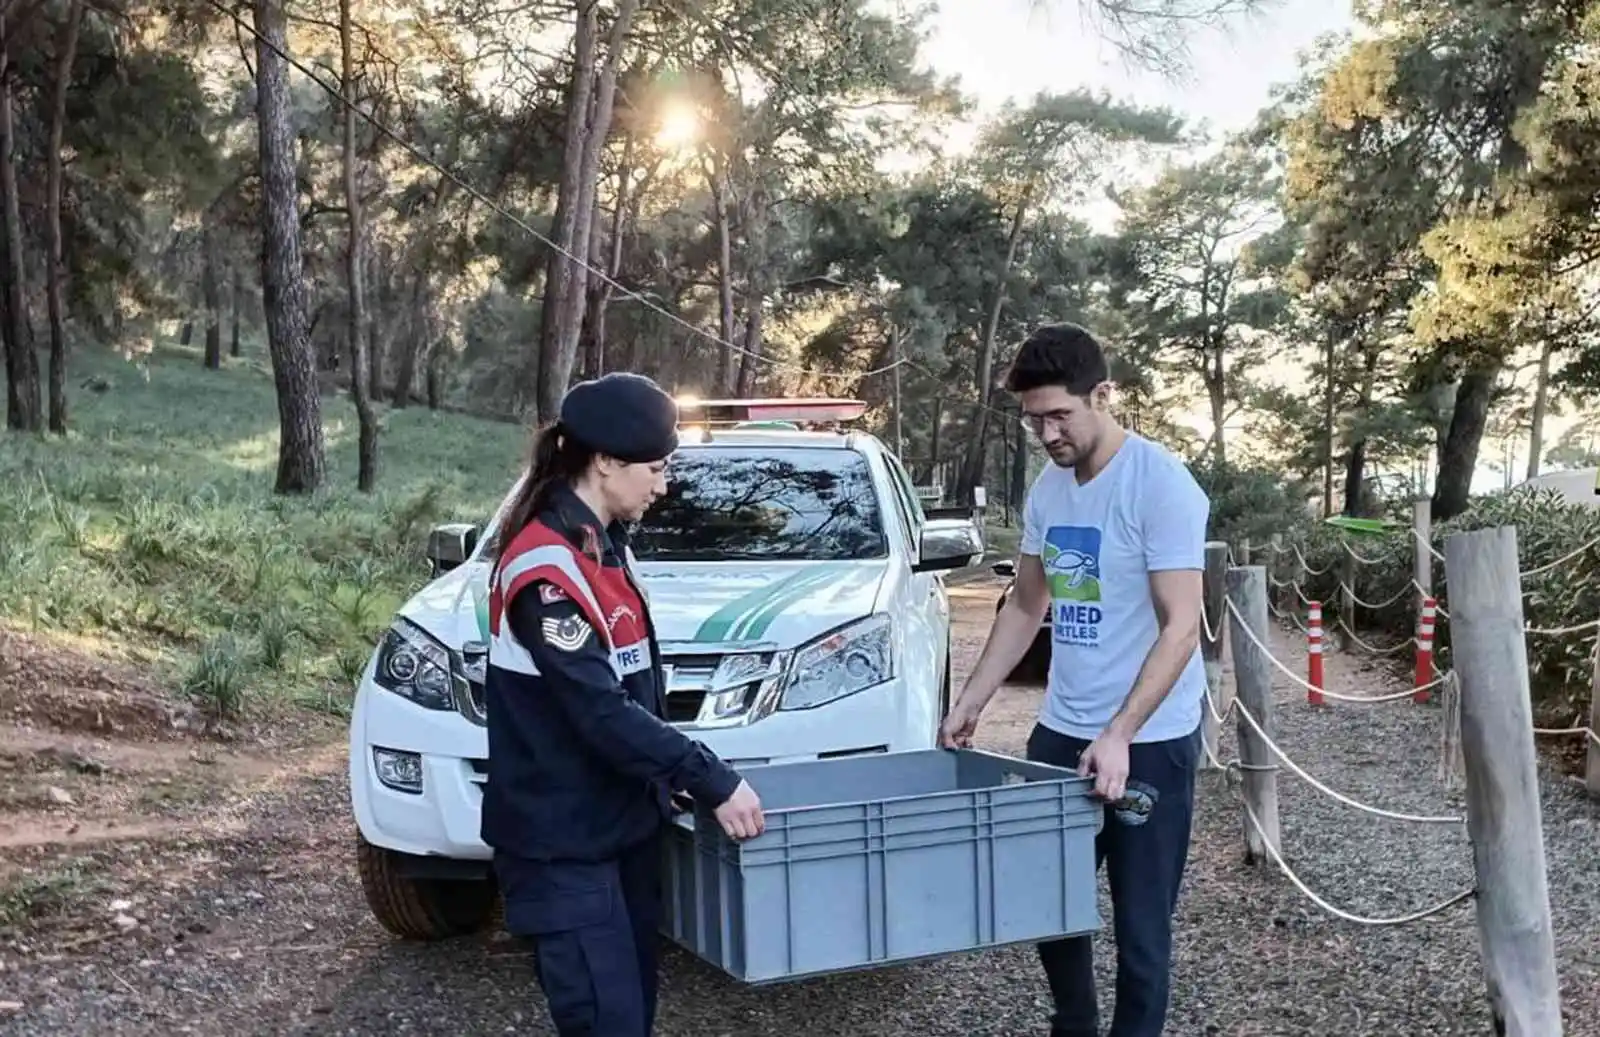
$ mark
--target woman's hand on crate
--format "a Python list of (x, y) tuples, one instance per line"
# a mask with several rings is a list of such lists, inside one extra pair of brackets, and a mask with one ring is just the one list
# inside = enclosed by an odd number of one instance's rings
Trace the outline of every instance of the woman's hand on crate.
[(715, 817), (729, 837), (738, 840), (753, 838), (764, 832), (764, 816), (759, 798), (747, 781), (741, 779), (733, 795), (714, 810)]

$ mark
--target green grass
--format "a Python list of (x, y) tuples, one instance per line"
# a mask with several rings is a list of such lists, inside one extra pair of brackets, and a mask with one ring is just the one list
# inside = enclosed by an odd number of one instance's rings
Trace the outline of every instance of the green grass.
[(93, 863), (89, 858), (76, 857), (57, 862), (51, 869), (40, 871), (25, 871), (0, 881), (0, 932), (16, 932), (31, 921), (62, 912), (70, 904), (104, 891), (106, 887), (104, 880), (95, 874)]
[[(272, 493), (278, 439), (276, 403), (270, 372), (253, 358), (226, 362), (222, 371), (205, 371), (198, 350), (167, 347), (135, 362), (84, 350), (72, 358), (67, 438), (41, 438), (0, 431), (0, 617), (21, 628), (63, 632), (99, 641), (109, 654), (146, 660), (168, 686), (221, 717), (285, 701), (323, 710), (349, 702), (352, 678), (396, 608), (428, 578), (423, 554), (428, 528), (437, 521), (484, 520), (506, 492), (526, 454), (525, 429), (420, 407), (381, 411), (379, 487), (371, 496), (355, 490), (357, 424), (346, 396), (322, 398), (328, 469), (327, 485), (313, 496), (280, 498)], [(79, 388), (90, 377), (110, 384), (104, 393)]]

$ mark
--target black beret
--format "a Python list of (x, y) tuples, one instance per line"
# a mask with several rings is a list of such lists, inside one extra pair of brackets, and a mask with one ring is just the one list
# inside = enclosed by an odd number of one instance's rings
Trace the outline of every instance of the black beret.
[(677, 448), (677, 403), (652, 380), (642, 375), (616, 372), (573, 386), (562, 400), (559, 423), (563, 432), (593, 451), (633, 463), (648, 463), (664, 459)]

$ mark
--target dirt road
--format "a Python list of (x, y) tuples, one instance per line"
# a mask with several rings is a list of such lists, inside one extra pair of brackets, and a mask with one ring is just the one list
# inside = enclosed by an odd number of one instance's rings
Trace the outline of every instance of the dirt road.
[[(0, 1034), (550, 1034), (529, 960), (498, 935), (424, 947), (401, 944), (372, 922), (355, 876), (340, 726), (297, 731), (286, 743), (233, 753), (186, 738), (163, 716), (123, 722), (120, 733), (69, 735), (14, 713), (20, 676), (0, 674), (0, 758), (14, 793), (0, 807), (0, 926), (25, 918), (0, 948)], [(1332, 920), (1277, 876), (1242, 867), (1239, 811), (1218, 774), (1203, 781), (1188, 891), (1181, 910), (1171, 1034), (1407, 1034), (1487, 1032), (1470, 904), (1418, 927), (1371, 929)], [(1016, 948), (765, 989), (745, 989), (674, 949), (666, 952), (658, 1035), (708, 1037), (815, 1033), (846, 1037), (1045, 1033), (1048, 997), (1031, 948)], [(1387, 835), (1285, 779), (1283, 799), (1289, 858), (1349, 910), (1398, 915), (1471, 881), (1462, 832)], [(1428, 732), (1419, 710), (1297, 717), (1293, 687), (1286, 689), (1282, 741), (1337, 788), (1390, 806), (1439, 809), (1453, 799), (1427, 780), (1433, 762), (1413, 748)], [(1600, 899), (1591, 861), (1600, 859), (1600, 826), (1582, 806), (1561, 799), (1550, 807), (1552, 890), (1565, 906), (1558, 920), (1566, 988), (1579, 990), (1600, 964), (1599, 940), (1578, 935)], [(958, 680), (980, 649), (1000, 585), (985, 579), (955, 587)], [(1008, 687), (985, 716), (980, 742), (1020, 754), (1041, 690)], [(1375, 680), (1352, 662), (1333, 658), (1329, 680)], [(1101, 947), (1102, 1011), (1109, 1022), (1111, 953)], [(1591, 1008), (1573, 1013), (1568, 1034), (1600, 1032)]]

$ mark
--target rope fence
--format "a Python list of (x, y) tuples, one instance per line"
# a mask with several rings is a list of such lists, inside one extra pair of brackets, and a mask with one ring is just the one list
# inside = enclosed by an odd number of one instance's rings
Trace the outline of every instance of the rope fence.
[[(1218, 771), (1241, 804), (1245, 822), (1246, 861), (1270, 860), (1297, 891), (1329, 915), (1362, 926), (1398, 926), (1422, 921), (1472, 899), (1479, 902), (1479, 931), (1491, 987), (1514, 991), (1526, 1011), (1542, 1016), (1556, 1000), (1554, 947), (1528, 949), (1517, 926), (1538, 917), (1549, 932), (1549, 907), (1540, 822), (1537, 759), (1533, 736), (1583, 736), (1587, 743), (1586, 790), (1600, 799), (1600, 701), (1591, 701), (1590, 722), (1563, 728), (1539, 728), (1533, 721), (1527, 649), (1530, 637), (1600, 640), (1600, 619), (1556, 628), (1537, 628), (1524, 621), (1522, 582), (1557, 570), (1600, 546), (1600, 537), (1548, 564), (1520, 570), (1514, 526), (1451, 535), (1443, 552), (1428, 541), (1425, 521), (1413, 530), (1427, 551), (1418, 553), (1414, 578), (1384, 602), (1366, 602), (1356, 591), (1361, 568), (1397, 564), (1397, 555), (1361, 552), (1344, 539), (1333, 630), (1343, 651), (1387, 661), (1409, 651), (1413, 659), (1407, 687), (1400, 691), (1330, 689), (1324, 671), (1323, 604), (1303, 592), (1306, 576), (1331, 573), (1335, 565), (1314, 569), (1301, 544), (1273, 541), (1269, 565), (1251, 565), (1251, 545), (1208, 544), (1202, 626), (1207, 675), (1203, 748), (1206, 769)], [(1332, 904), (1298, 876), (1282, 854), (1276, 781), (1280, 769), (1288, 771), (1324, 796), (1363, 813), (1401, 823), (1464, 825), (1471, 846), (1476, 882), (1431, 906), (1392, 917), (1361, 916)], [(1376, 707), (1406, 700), (1442, 703), (1440, 774), (1448, 783), (1457, 768), (1465, 772), (1466, 813), (1412, 813), (1367, 803), (1332, 788), (1294, 760), (1275, 739), (1273, 671), (1306, 693), (1307, 704), (1323, 708), (1326, 701)], [(1388, 646), (1358, 635), (1354, 608), (1383, 610), (1413, 597), (1414, 635)], [(1452, 621), (1451, 612), (1430, 593), (1433, 562), (1444, 562), (1457, 600), (1449, 667), (1434, 668), (1434, 628)], [(1278, 658), (1271, 646), (1273, 621), (1306, 637), (1305, 675)], [(1236, 721), (1240, 756), (1224, 762), (1219, 755), (1220, 733), (1231, 717)], [(1222, 687), (1223, 643), (1231, 644), (1234, 678), (1233, 695)], [(1600, 649), (1596, 644), (1592, 699), (1600, 699)], [(1294, 563), (1287, 580), (1277, 574), (1285, 558)]]
[[(1327, 647), (1320, 621), (1326, 603), (1312, 599), (1304, 591), (1305, 578), (1333, 573), (1334, 564), (1313, 567), (1302, 544), (1275, 541), (1265, 547), (1273, 561), (1266, 566), (1269, 585), (1278, 595), (1269, 594), (1269, 609), (1273, 617), (1306, 635), (1311, 663), (1306, 679), (1290, 673), (1291, 678), (1306, 688), (1311, 704), (1321, 704), (1323, 700), (1375, 702), (1397, 701), (1410, 696), (1418, 704), (1427, 704), (1444, 681), (1444, 674), (1434, 675), (1435, 629), (1452, 618), (1446, 605), (1434, 597), (1430, 586), (1432, 563), (1444, 561), (1444, 553), (1435, 547), (1424, 531), (1431, 526), (1427, 500), (1417, 501), (1417, 517), (1409, 531), (1419, 548), (1415, 572), (1405, 585), (1382, 601), (1367, 601), (1356, 590), (1359, 569), (1397, 564), (1405, 560), (1393, 552), (1364, 554), (1342, 536), (1337, 544), (1350, 569), (1337, 579), (1338, 596), (1332, 628), (1344, 646), (1381, 660), (1410, 652), (1414, 661), (1413, 686), (1409, 692), (1369, 697), (1332, 693), (1322, 686), (1320, 657)], [(1533, 734), (1546, 737), (1583, 737), (1587, 743), (1585, 787), (1590, 794), (1600, 799), (1600, 622), (1600, 620), (1596, 619), (1560, 627), (1524, 626), (1524, 634), (1533, 637), (1594, 641), (1589, 722), (1559, 727), (1533, 727)], [(1359, 633), (1354, 618), (1356, 607), (1378, 613), (1393, 606), (1414, 595), (1416, 626), (1413, 636), (1389, 645), (1377, 645)], [(1554, 560), (1517, 572), (1522, 583), (1559, 571), (1600, 547), (1600, 535)], [(1249, 563), (1253, 547), (1244, 542), (1237, 551), (1230, 545), (1226, 553), (1230, 564)], [(1292, 567), (1287, 578), (1278, 575), (1286, 558)], [(1297, 603), (1288, 603), (1284, 592), (1292, 593)], [(1277, 669), (1287, 669), (1274, 658)], [(1532, 592), (1523, 586), (1522, 595)]]

